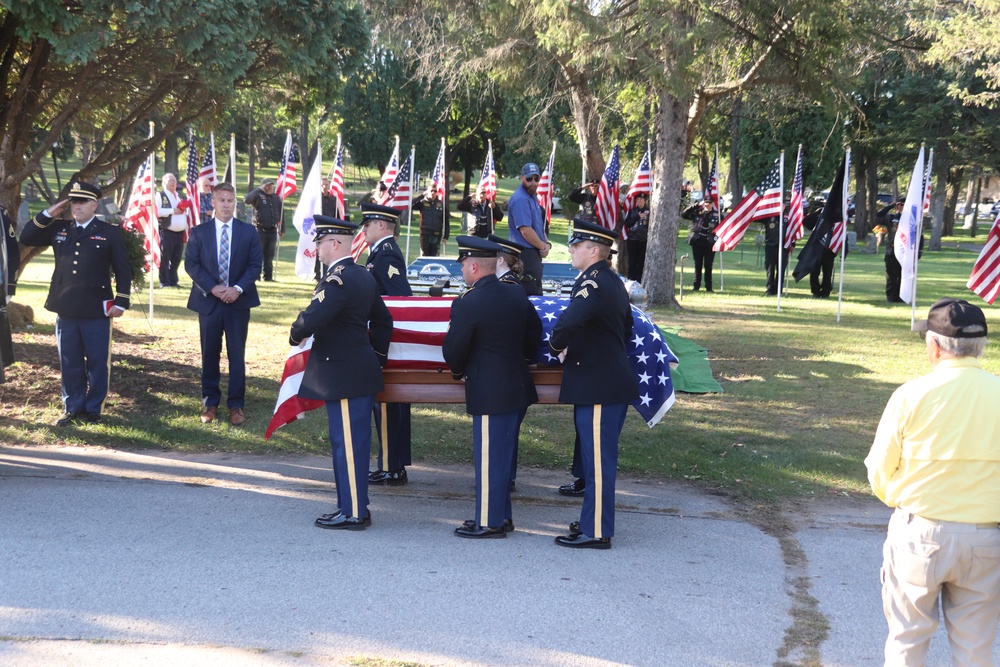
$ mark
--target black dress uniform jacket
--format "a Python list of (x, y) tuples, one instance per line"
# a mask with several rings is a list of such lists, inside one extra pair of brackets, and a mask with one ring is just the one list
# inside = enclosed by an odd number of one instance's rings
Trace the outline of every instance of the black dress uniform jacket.
[[(120, 227), (102, 221), (95, 217), (84, 230), (77, 231), (74, 219), (51, 219), (40, 212), (21, 234), (21, 243), (28, 246), (53, 246), (55, 265), (45, 308), (63, 317), (78, 318), (105, 318), (104, 301), (114, 299), (114, 305), (122, 309), (129, 309), (132, 276), (128, 253)], [(114, 273), (115, 291), (112, 290), (111, 273)]]
[(376, 244), (370, 251), (366, 266), (378, 284), (379, 293), (388, 296), (412, 296), (412, 290), (406, 276), (406, 269), (402, 254), (395, 240), (391, 235)]
[(503, 414), (520, 411), (537, 401), (537, 395), (528, 367), (541, 342), (542, 326), (538, 314), (521, 287), (499, 281), (495, 275), (486, 275), (452, 303), (450, 326), (443, 343), (443, 357), (454, 375), (465, 379), (467, 413), (474, 415)]
[(569, 304), (556, 323), (550, 337), (549, 346), (556, 354), (567, 350), (559, 399), (563, 403), (581, 405), (612, 404), (630, 403), (639, 397), (638, 383), (627, 353), (627, 342), (631, 339), (633, 320), (629, 299), (622, 282), (605, 260), (601, 260), (584, 271), (574, 284)]
[(374, 278), (365, 270), (348, 258), (335, 264), (316, 287), (310, 305), (301, 312), (291, 328), (290, 343), (295, 346), (312, 334), (314, 340), (299, 392), (299, 397), (329, 401), (373, 395), (384, 388), (381, 369), (386, 360), (392, 331), (392, 318), (380, 296)]

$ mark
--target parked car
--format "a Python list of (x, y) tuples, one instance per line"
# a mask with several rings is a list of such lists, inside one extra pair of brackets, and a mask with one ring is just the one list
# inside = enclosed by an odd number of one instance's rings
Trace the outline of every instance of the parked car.
[(996, 201), (992, 206), (990, 210), (990, 218), (994, 220), (1000, 215), (1000, 201)]

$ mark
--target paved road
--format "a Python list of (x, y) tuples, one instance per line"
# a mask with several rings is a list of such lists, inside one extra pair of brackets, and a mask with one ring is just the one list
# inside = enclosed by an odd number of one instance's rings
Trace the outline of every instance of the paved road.
[[(321, 457), (285, 458), (114, 451), (100, 448), (0, 447), (0, 664), (13, 666), (86, 665), (262, 665), (353, 665), (387, 667), (402, 665), (661, 666), (757, 666), (798, 663), (816, 656), (816, 646), (800, 645), (801, 618), (831, 627), (817, 649), (821, 666), (879, 665), (884, 628), (876, 581), (887, 510), (876, 503), (838, 502), (833, 496), (800, 511), (784, 552), (777, 538), (749, 524), (723, 499), (674, 483), (620, 480), (617, 535), (610, 551), (577, 551), (556, 547), (552, 541), (578, 513), (578, 501), (560, 498), (553, 489), (567, 477), (550, 471), (521, 470), (515, 501), (515, 532), (504, 540), (462, 540), (450, 532), (473, 512), (472, 469), (414, 466), (408, 487), (372, 490), (373, 527), (363, 532), (324, 531), (311, 525), (316, 515), (331, 510), (334, 497), (328, 460)], [(938, 636), (929, 666), (950, 664), (945, 640)], [(793, 556), (798, 545), (806, 558)]]

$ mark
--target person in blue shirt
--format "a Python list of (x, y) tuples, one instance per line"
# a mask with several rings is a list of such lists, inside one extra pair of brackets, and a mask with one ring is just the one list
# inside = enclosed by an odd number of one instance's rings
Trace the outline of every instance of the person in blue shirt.
[(521, 260), (524, 266), (524, 285), (529, 295), (542, 295), (542, 261), (548, 254), (552, 246), (547, 240), (544, 225), (544, 216), (536, 197), (540, 176), (538, 165), (534, 163), (527, 163), (521, 168), (520, 185), (510, 198), (508, 208), (509, 240), (526, 247), (521, 254)]

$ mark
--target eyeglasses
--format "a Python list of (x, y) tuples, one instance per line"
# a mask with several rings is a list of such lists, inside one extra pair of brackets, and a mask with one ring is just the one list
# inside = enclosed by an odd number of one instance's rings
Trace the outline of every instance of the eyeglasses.
[(540, 181), (540, 177), (536, 175), (528, 177), (525, 177), (525, 180), (529, 182), (538, 182)]

